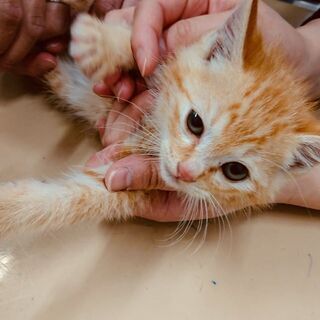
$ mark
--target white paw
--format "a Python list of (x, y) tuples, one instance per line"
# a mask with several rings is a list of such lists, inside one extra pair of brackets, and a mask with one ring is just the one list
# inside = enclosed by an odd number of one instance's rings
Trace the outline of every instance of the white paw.
[(70, 54), (85, 75), (94, 80), (101, 80), (105, 76), (103, 68), (103, 59), (105, 58), (103, 36), (103, 31), (101, 27), (102, 23), (95, 18), (87, 14), (81, 14), (76, 19), (71, 28), (71, 36), (72, 38), (70, 46)]

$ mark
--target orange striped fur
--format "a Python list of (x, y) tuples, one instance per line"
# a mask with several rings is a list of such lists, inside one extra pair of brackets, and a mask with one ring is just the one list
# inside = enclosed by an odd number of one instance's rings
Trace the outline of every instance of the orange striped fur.
[[(160, 163), (162, 177), (169, 186), (183, 195), (196, 201), (204, 201), (217, 214), (225, 214), (245, 207), (265, 205), (273, 202), (276, 193), (286, 180), (320, 162), (320, 127), (312, 112), (314, 105), (309, 100), (307, 83), (298, 77), (293, 67), (288, 64), (279, 47), (265, 46), (262, 34), (257, 27), (257, 0), (245, 0), (222, 29), (208, 34), (190, 46), (179, 50), (159, 67), (151, 82), (156, 96), (152, 112), (143, 119), (143, 128), (133, 135), (124, 143), (122, 157), (131, 153), (147, 153), (157, 158)], [(0, 185), (0, 235), (9, 231), (16, 232), (23, 229), (56, 228), (86, 220), (122, 219), (151, 207), (152, 202), (157, 196), (157, 191), (109, 193), (104, 187), (103, 178), (107, 166), (96, 169), (84, 169), (65, 178), (46, 183), (30, 180)], [(130, 45), (130, 28), (125, 25), (108, 25), (88, 15), (80, 15), (72, 27), (71, 55), (75, 58), (76, 64), (69, 60), (60, 60), (58, 68), (46, 77), (51, 90), (61, 103), (78, 116), (95, 125), (101, 117), (106, 117), (112, 105), (113, 99), (102, 99), (91, 92), (92, 84), (119, 67), (126, 69), (135, 68)], [(250, 175), (242, 181), (232, 181), (223, 174), (222, 166), (229, 162), (238, 162), (246, 166)], [(201, 136), (195, 136), (188, 128), (186, 119), (192, 109), (202, 118), (204, 130)], [(189, 182), (177, 179), (179, 163), (187, 163), (188, 169), (195, 178)]]

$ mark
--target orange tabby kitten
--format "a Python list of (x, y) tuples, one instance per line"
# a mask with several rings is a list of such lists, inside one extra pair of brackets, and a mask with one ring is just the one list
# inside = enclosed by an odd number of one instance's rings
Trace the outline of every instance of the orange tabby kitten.
[[(247, 0), (238, 8), (222, 29), (210, 33), (189, 47), (183, 48), (159, 67), (152, 82), (156, 96), (154, 107), (150, 115), (145, 116), (143, 128), (129, 138), (123, 147), (127, 153), (147, 153), (159, 158), (163, 180), (187, 199), (191, 198), (206, 206), (215, 208), (217, 215), (250, 206), (258, 206), (272, 203), (276, 193), (288, 177), (320, 163), (320, 127), (312, 113), (312, 105), (308, 100), (306, 85), (296, 77), (293, 68), (286, 64), (279, 48), (267, 48), (257, 27), (257, 0)], [(85, 220), (122, 219), (150, 206), (150, 201), (157, 196), (157, 191), (142, 191), (110, 193), (104, 187), (103, 178), (106, 170), (106, 166), (96, 169), (83, 169), (64, 178), (44, 183), (36, 180), (27, 180), (1, 184), (0, 189), (0, 235), (10, 232), (19, 232), (25, 229), (57, 228)], [(87, 119), (93, 126), (101, 117), (106, 116), (113, 99), (102, 99), (91, 92), (92, 83), (113, 72), (117, 66), (128, 70), (135, 67), (130, 45), (130, 27), (126, 25), (105, 23), (83, 13), (76, 20), (72, 28), (72, 40), (70, 52), (75, 62), (61, 60), (57, 69), (47, 76), (47, 81), (53, 92), (78, 116)], [(90, 1), (65, 1), (71, 3), (90, 5)]]

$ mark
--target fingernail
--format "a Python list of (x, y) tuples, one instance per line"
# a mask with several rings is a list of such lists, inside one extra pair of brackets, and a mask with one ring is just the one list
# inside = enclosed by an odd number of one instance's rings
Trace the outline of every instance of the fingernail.
[(106, 185), (108, 190), (111, 191), (118, 191), (125, 190), (131, 185), (132, 181), (132, 175), (130, 171), (126, 168), (120, 168), (116, 170), (111, 172), (108, 179), (107, 180)]
[(47, 60), (43, 60), (43, 62), (39, 65), (37, 75), (40, 76), (54, 69), (55, 69), (56, 65), (57, 65), (55, 60), (51, 59), (45, 59)]
[(136, 55), (137, 57), (137, 63), (142, 76), (146, 75), (145, 74), (145, 72), (147, 60), (145, 52), (142, 48), (138, 48), (137, 51)]
[(117, 97), (118, 102), (120, 102), (121, 98), (121, 95), (123, 91), (123, 84), (121, 81), (117, 83), (114, 88), (115, 93)]

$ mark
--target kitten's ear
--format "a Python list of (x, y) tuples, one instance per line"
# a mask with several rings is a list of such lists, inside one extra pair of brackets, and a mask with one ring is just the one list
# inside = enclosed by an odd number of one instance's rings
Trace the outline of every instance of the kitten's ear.
[(213, 59), (216, 57), (222, 57), (230, 60), (230, 61), (242, 64), (245, 68), (250, 66), (253, 62), (252, 59), (260, 57), (263, 47), (262, 38), (257, 28), (257, 20), (258, 0), (242, 0), (242, 2), (227, 21), (221, 30), (219, 30), (216, 34), (215, 40), (207, 59)]
[(315, 166), (316, 165), (320, 164), (320, 136), (314, 135), (299, 135), (298, 138), (298, 145), (296, 149), (293, 154), (293, 157), (289, 165), (289, 169), (307, 169)]

